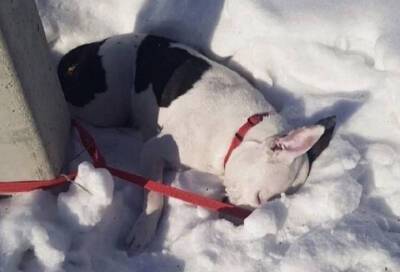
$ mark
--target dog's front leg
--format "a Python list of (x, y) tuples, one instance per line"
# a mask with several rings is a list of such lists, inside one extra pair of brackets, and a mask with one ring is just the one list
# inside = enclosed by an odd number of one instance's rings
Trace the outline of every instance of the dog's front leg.
[[(144, 191), (144, 203), (143, 210), (130, 233), (127, 240), (130, 254), (139, 254), (147, 246), (154, 236), (156, 231), (159, 220), (162, 212), (164, 199), (160, 193)], [(162, 154), (158, 148), (159, 146), (156, 138), (146, 143), (142, 150), (141, 163), (140, 161), (142, 175), (155, 181), (162, 182), (165, 161)]]
[(155, 235), (157, 228), (158, 223), (162, 212), (163, 206), (163, 198), (160, 194), (153, 192), (145, 192), (144, 209), (143, 211), (135, 223), (135, 224), (129, 235), (127, 240), (129, 248), (129, 254), (134, 255), (142, 252), (145, 248), (151, 241)]

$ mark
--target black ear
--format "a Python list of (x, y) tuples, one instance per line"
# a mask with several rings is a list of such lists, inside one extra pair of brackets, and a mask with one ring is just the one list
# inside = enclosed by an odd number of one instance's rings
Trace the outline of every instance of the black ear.
[[(315, 125), (320, 125), (324, 126), (325, 130), (323, 134), (307, 153), (307, 156), (309, 160), (309, 170), (308, 175), (310, 174), (313, 162), (317, 159), (322, 152), (327, 148), (333, 136), (334, 130), (336, 123), (336, 116), (331, 116), (325, 118), (318, 121)], [(285, 193), (289, 195), (294, 193), (298, 191), (298, 190), (303, 184), (297, 185), (299, 186), (289, 188)]]
[(58, 75), (65, 98), (71, 104), (77, 107), (83, 107), (90, 103), (94, 99), (96, 94), (106, 92), (107, 88), (106, 76), (106, 72), (103, 66), (102, 58), (99, 54), (100, 49), (106, 40), (85, 44), (74, 48), (61, 58), (57, 69)]
[(317, 142), (307, 153), (310, 165), (310, 170), (313, 163), (319, 156), (328, 146), (333, 136), (334, 129), (336, 124), (336, 116), (331, 116), (320, 120), (315, 124), (317, 125), (321, 125), (325, 127), (325, 132)]

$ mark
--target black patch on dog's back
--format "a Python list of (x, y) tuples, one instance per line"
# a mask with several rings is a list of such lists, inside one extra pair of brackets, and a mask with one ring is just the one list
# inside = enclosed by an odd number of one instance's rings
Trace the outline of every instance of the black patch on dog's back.
[(86, 105), (95, 98), (95, 93), (102, 93), (106, 91), (107, 87), (105, 75), (105, 71), (102, 65), (101, 56), (99, 56), (99, 50), (105, 40), (102, 41), (86, 44), (80, 46), (72, 50), (62, 57), (58, 66), (58, 75), (66, 100), (73, 105), (78, 107), (82, 107)]
[(190, 90), (193, 86), (209, 68), (210, 64), (205, 60), (195, 56), (183, 49), (170, 47), (171, 43), (176, 43), (166, 38), (149, 35), (143, 40), (138, 49), (136, 62), (135, 91), (138, 93), (145, 91), (151, 83), (159, 107), (168, 107), (176, 98)]

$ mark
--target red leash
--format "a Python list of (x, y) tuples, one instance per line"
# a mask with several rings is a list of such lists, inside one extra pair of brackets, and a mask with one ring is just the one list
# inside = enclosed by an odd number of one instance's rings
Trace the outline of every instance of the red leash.
[[(94, 166), (108, 169), (111, 174), (132, 183), (167, 196), (179, 199), (189, 203), (226, 214), (240, 219), (244, 219), (252, 212), (228, 203), (225, 203), (190, 192), (184, 191), (174, 187), (150, 180), (140, 176), (111, 167), (107, 165), (105, 160), (97, 147), (95, 140), (89, 133), (88, 131), (75, 121), (73, 121), (72, 126), (76, 128), (80, 137), (82, 144), (92, 158)], [(39, 189), (45, 189), (57, 186), (68, 182), (76, 177), (76, 173), (72, 173), (68, 175), (63, 175), (51, 180), (37, 180), (29, 181), (7, 182), (0, 182), (0, 193), (12, 193), (27, 192)]]

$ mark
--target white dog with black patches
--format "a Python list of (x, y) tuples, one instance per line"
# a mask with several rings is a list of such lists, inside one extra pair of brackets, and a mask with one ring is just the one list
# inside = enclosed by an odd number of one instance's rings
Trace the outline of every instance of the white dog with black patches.
[[(183, 166), (214, 174), (220, 176), (230, 203), (254, 208), (263, 204), (273, 197), (299, 187), (305, 182), (310, 170), (311, 161), (328, 145), (335, 123), (334, 118), (328, 118), (316, 125), (290, 130), (283, 119), (265, 99), (262, 94), (237, 73), (209, 59), (192, 49), (168, 39), (150, 35), (131, 35), (114, 37), (103, 41), (80, 46), (64, 56), (59, 65), (58, 72), (65, 96), (71, 107), (73, 115), (99, 126), (112, 126), (124, 124), (129, 116), (133, 124), (141, 130), (146, 141), (141, 156), (141, 174), (154, 180), (162, 182), (165, 168), (178, 170)], [(132, 252), (140, 251), (152, 240), (163, 208), (163, 197), (157, 193), (149, 192), (145, 195), (144, 208), (128, 239)]]

